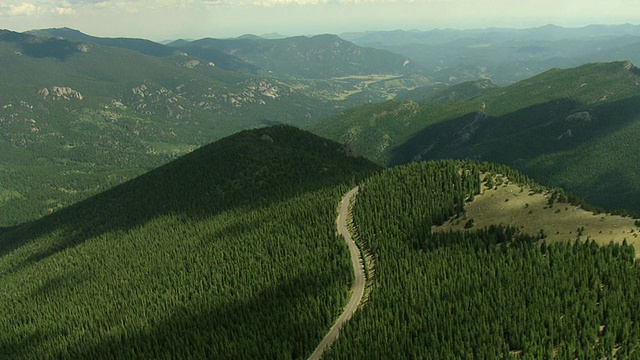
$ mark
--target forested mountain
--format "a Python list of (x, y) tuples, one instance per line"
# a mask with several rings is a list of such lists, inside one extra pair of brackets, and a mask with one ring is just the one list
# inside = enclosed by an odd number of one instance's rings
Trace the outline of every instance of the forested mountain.
[[(542, 188), (523, 175), (504, 166), (450, 160), (415, 163), (384, 170), (354, 153), (348, 147), (284, 125), (238, 133), (201, 148), (137, 178), (39, 220), (0, 232), (0, 299), (0, 335), (4, 356), (14, 359), (51, 358), (184, 358), (189, 359), (306, 358), (332, 325), (347, 300), (353, 275), (345, 244), (336, 235), (336, 206), (345, 192), (357, 184), (361, 187), (353, 205), (354, 235), (371, 258), (367, 300), (341, 331), (339, 339), (324, 356), (330, 358), (505, 358), (558, 356), (564, 358), (630, 357), (638, 347), (640, 278), (633, 248), (623, 243), (601, 247), (590, 241), (543, 243), (544, 234), (521, 234), (518, 228), (499, 225), (462, 232), (437, 232), (431, 227), (465, 215), (465, 206), (482, 191), (481, 174), (495, 174), (522, 187)], [(503, 186), (484, 176), (485, 186)]]
[(134, 51), (55, 37), (49, 38), (0, 30), (0, 78), (0, 214), (0, 226), (10, 225), (39, 217), (65, 205), (103, 190), (188, 152), (198, 146), (243, 129), (277, 123), (304, 123), (332, 112), (333, 106), (326, 106), (326, 100), (311, 97), (278, 80), (224, 71), (200, 59), (182, 55), (159, 57), (147, 56)]
[(243, 132), (204, 147), (133, 180), (46, 217), (0, 234), (0, 320), (2, 355), (10, 359), (63, 358), (303, 358), (312, 351), (345, 305), (352, 274), (347, 248), (335, 234), (336, 205), (349, 185), (378, 170), (377, 165), (351, 154), (343, 146), (285, 125)]
[(544, 243), (544, 234), (522, 234), (518, 228), (498, 225), (462, 232), (432, 232), (431, 227), (463, 212), (464, 204), (480, 191), (479, 172), (506, 174), (515, 183), (534, 185), (529, 179), (506, 168), (483, 164), (465, 163), (450, 160), (411, 164), (388, 169), (365, 180), (354, 204), (354, 227), (371, 251), (375, 264), (372, 288), (369, 300), (342, 331), (338, 340), (326, 355), (326, 359), (570, 359), (635, 358), (640, 340), (640, 305), (636, 300), (640, 293), (640, 272), (632, 246), (612, 244), (602, 247), (587, 239), (571, 242)]
[(179, 55), (178, 51), (172, 48), (146, 39), (126, 38), (109, 38), (97, 37), (85, 34), (77, 30), (68, 28), (53, 28), (49, 29), (32, 30), (26, 33), (43, 37), (65, 38), (64, 39), (82, 42), (89, 42), (105, 46), (122, 48), (132, 50), (147, 55), (161, 57)]
[[(289, 37), (247, 35), (232, 39), (181, 40), (165, 45), (142, 39), (94, 37), (70, 28), (35, 30), (23, 34), (0, 29), (0, 305), (0, 357), (11, 359), (61, 358), (304, 359), (316, 348), (347, 303), (354, 274), (346, 245), (336, 232), (336, 208), (345, 193), (356, 194), (345, 219), (361, 251), (366, 283), (365, 299), (324, 357), (352, 359), (420, 359), (636, 358), (640, 348), (640, 270), (636, 259), (640, 220), (591, 211), (596, 206), (640, 213), (640, 151), (640, 71), (630, 60), (559, 69), (588, 62), (639, 58), (640, 27), (628, 25), (568, 29), (551, 26), (533, 29), (401, 31)], [(304, 126), (312, 133), (285, 124)]]
[(524, 81), (505, 87), (498, 88), (469, 100), (458, 102), (432, 102), (392, 101), (364, 106), (346, 111), (313, 125), (313, 131), (351, 145), (356, 151), (382, 164), (399, 164), (417, 160), (452, 158), (469, 158), (478, 160), (499, 162), (521, 170), (536, 180), (551, 186), (561, 186), (597, 205), (611, 209), (622, 208), (639, 213), (640, 184), (635, 180), (639, 177), (637, 164), (640, 160), (634, 139), (640, 135), (640, 71), (631, 62), (615, 62), (590, 64), (570, 69), (554, 69)]
[(217, 39), (207, 38), (177, 45), (177, 48), (187, 53), (195, 51), (202, 55), (207, 51), (221, 51), (227, 54), (235, 56), (259, 68), (262, 73), (310, 79), (377, 74), (405, 75), (417, 72), (419, 68), (407, 57), (383, 50), (360, 47), (335, 35), (326, 34), (310, 37), (302, 36), (279, 39), (267, 39), (256, 36), (248, 36), (232, 39)]
[(439, 29), (428, 31), (399, 31), (352, 33), (346, 33), (339, 36), (360, 45), (384, 49), (409, 57), (427, 70), (427, 74), (436, 81), (454, 83), (487, 78), (501, 85), (514, 83), (555, 67), (575, 67), (586, 63), (614, 61), (627, 59), (640, 64), (640, 54), (637, 50), (640, 43), (640, 26), (627, 24), (614, 26), (600, 25), (592, 25), (581, 28), (567, 28), (551, 25), (527, 29), (506, 29), (496, 28), (463, 30)]

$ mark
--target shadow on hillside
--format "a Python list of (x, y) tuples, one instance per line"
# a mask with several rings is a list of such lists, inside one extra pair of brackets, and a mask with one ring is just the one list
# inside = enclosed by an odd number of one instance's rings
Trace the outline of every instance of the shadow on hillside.
[(23, 54), (31, 57), (40, 58), (44, 58), (51, 57), (63, 61), (75, 54), (80, 52), (77, 43), (62, 39), (50, 38), (42, 40), (41, 42), (29, 42), (20, 44)]
[[(99, 342), (88, 341), (67, 347), (68, 354), (59, 354), (63, 358), (89, 359), (94, 358), (146, 358), (150, 359), (173, 358), (257, 359), (302, 358), (307, 356), (324, 335), (323, 329), (329, 329), (334, 316), (321, 307), (329, 294), (335, 294), (341, 291), (335, 287), (343, 284), (335, 281), (335, 274), (313, 272), (302, 273), (290, 279), (262, 289), (253, 296), (244, 301), (231, 302), (227, 299), (209, 294), (198, 294), (199, 300), (191, 299), (190, 304), (202, 304), (203, 308), (197, 309), (180, 306), (171, 309), (163, 321), (150, 325), (148, 329), (134, 331), (127, 327), (127, 316), (115, 309), (109, 314), (110, 320), (98, 319), (85, 330), (97, 337), (96, 332), (101, 332)], [(57, 328), (42, 330), (35, 336), (28, 337), (18, 342), (2, 344), (6, 354), (31, 353), (46, 339), (52, 341), (68, 333), (77, 331), (72, 324), (60, 323)], [(118, 335), (109, 335), (110, 328), (117, 331)]]
[(12, 43), (19, 47), (22, 54), (36, 58), (45, 58), (50, 57), (63, 61), (75, 54), (80, 52), (79, 43), (59, 38), (41, 38), (26, 34), (3, 30), (0, 30), (0, 41), (4, 41)]
[(41, 249), (31, 252), (29, 257), (10, 271), (14, 271), (46, 258), (64, 249), (105, 233), (125, 231), (141, 226), (154, 219), (170, 214), (196, 220), (229, 210), (258, 208), (308, 192), (360, 180), (367, 174), (377, 170), (378, 166), (363, 158), (350, 158), (343, 154), (339, 146), (316, 136), (301, 136), (302, 131), (288, 126), (279, 126), (251, 131), (245, 131), (203, 147), (183, 157), (105, 192), (56, 212), (46, 217), (17, 227), (3, 235), (0, 244), (0, 257), (34, 240), (47, 236), (51, 239)]
[[(391, 164), (402, 164), (419, 159), (426, 160), (448, 158), (470, 158), (485, 161), (499, 162), (508, 165), (514, 165), (523, 160), (528, 160), (542, 154), (565, 150), (607, 135), (622, 128), (637, 118), (640, 113), (640, 95), (608, 103), (586, 106), (573, 100), (564, 99), (536, 105), (499, 117), (493, 117), (480, 113), (471, 113), (456, 119), (428, 126), (418, 133), (405, 143), (392, 150)], [(577, 116), (570, 119), (570, 115), (588, 111), (589, 118)]]
[[(522, 171), (529, 172), (523, 166), (525, 162), (540, 156), (574, 148), (588, 142), (598, 139), (625, 128), (640, 115), (640, 95), (620, 100), (586, 106), (573, 100), (565, 99), (540, 104), (499, 117), (491, 117), (481, 113), (471, 113), (453, 120), (428, 126), (402, 145), (392, 150), (390, 163), (395, 165), (418, 160), (429, 160), (449, 158), (460, 159), (468, 159), (501, 163)], [(553, 169), (542, 169), (539, 171), (553, 171)]]
[[(596, 205), (606, 209), (610, 212), (613, 211), (617, 214), (628, 215), (636, 217), (640, 214), (640, 209), (638, 201), (640, 198), (640, 191), (637, 190), (637, 179), (630, 173), (617, 169), (597, 175), (589, 177), (585, 176), (580, 179), (573, 179), (570, 184), (566, 181), (554, 185), (567, 189), (571, 189), (571, 192), (579, 195), (586, 203)], [(553, 179), (553, 175), (563, 171), (565, 167), (564, 162), (547, 162), (545, 168), (541, 171), (537, 171), (536, 174), (540, 181), (550, 183)], [(579, 161), (579, 159), (568, 158), (566, 161)]]

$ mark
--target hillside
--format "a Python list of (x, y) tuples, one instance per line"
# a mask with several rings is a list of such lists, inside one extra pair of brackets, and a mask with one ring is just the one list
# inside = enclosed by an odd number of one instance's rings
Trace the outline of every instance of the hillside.
[(94, 43), (100, 45), (105, 46), (122, 48), (132, 50), (147, 55), (161, 57), (170, 56), (180, 54), (174, 49), (145, 39), (125, 38), (107, 38), (91, 36), (74, 29), (66, 28), (52, 28), (50, 29), (40, 29), (27, 32), (29, 34), (49, 38), (61, 38), (74, 41)]
[[(487, 188), (510, 189), (509, 185), (549, 192), (518, 172), (503, 166), (450, 160), (414, 163), (380, 171), (379, 167), (354, 153), (347, 147), (286, 125), (241, 132), (206, 146), (146, 174), (37, 221), (0, 233), (0, 285), (7, 290), (0, 293), (0, 331), (4, 355), (13, 358), (205, 358), (228, 359), (265, 358), (306, 358), (325, 335), (346, 304), (353, 275), (346, 245), (336, 234), (337, 205), (351, 187), (360, 184), (353, 206), (353, 234), (368, 255), (366, 299), (322, 358), (542, 358), (553, 353), (560, 357), (589, 358), (633, 355), (638, 345), (640, 278), (633, 248), (624, 243), (601, 246), (590, 240), (573, 243), (574, 236), (547, 244), (543, 234), (532, 235), (501, 223), (464, 232), (435, 232), (431, 226), (444, 224), (453, 217), (464, 218), (471, 204), (493, 194)], [(490, 181), (480, 174), (501, 174)], [(556, 196), (555, 208), (564, 206)], [(508, 178), (513, 184), (499, 183)]]
[(3, 65), (0, 69), (0, 138), (0, 203), (0, 226), (6, 226), (37, 218), (65, 205), (89, 196), (184, 154), (201, 145), (244, 129), (278, 123), (306, 123), (333, 110), (321, 100), (312, 98), (280, 81), (225, 71), (197, 58), (181, 55), (161, 57), (147, 56), (131, 50), (60, 38), (47, 38), (0, 30), (0, 58)]
[(358, 181), (379, 168), (365, 159), (352, 157), (343, 146), (290, 127), (280, 126), (242, 132), (206, 146), (142, 176), (37, 221), (0, 234), (0, 282), (2, 287), (0, 325), (4, 356), (15, 359), (48, 358), (127, 358), (301, 358), (310, 354), (346, 303), (352, 272), (346, 244), (335, 235), (336, 206), (350, 182)]
[(636, 300), (640, 293), (640, 274), (633, 247), (619, 243), (600, 246), (587, 238), (575, 243), (575, 234), (567, 236), (563, 242), (544, 243), (544, 234), (527, 234), (508, 224), (496, 224), (463, 232), (432, 232), (432, 225), (440, 225), (455, 216), (464, 216), (465, 202), (475, 202), (481, 186), (479, 174), (488, 171), (494, 174), (509, 174), (508, 178), (520, 186), (540, 187), (525, 177), (505, 167), (447, 160), (415, 163), (391, 168), (367, 178), (360, 188), (353, 209), (355, 230), (369, 248), (375, 263), (372, 290), (368, 301), (341, 332), (338, 340), (325, 355), (326, 359), (382, 358), (405, 359), (428, 358), (440, 359), (603, 358), (634, 358), (638, 348), (640, 308)]
[(633, 138), (640, 134), (640, 71), (629, 62), (587, 64), (577, 68), (551, 70), (527, 80), (506, 87), (502, 87), (469, 100), (454, 103), (394, 101), (364, 106), (346, 111), (313, 125), (311, 129), (317, 133), (351, 145), (356, 151), (381, 164), (399, 164), (422, 159), (465, 158), (503, 163), (520, 170), (540, 182), (552, 186), (560, 186), (586, 199), (591, 203), (609, 209), (622, 208), (640, 213), (636, 199), (640, 197), (640, 188), (636, 181), (639, 158)]
[(498, 224), (518, 228), (523, 233), (533, 235), (544, 234), (544, 241), (548, 243), (567, 241), (572, 239), (589, 240), (601, 245), (607, 245), (611, 242), (621, 244), (625, 242), (635, 248), (636, 258), (640, 258), (640, 228), (635, 219), (604, 213), (595, 213), (586, 209), (584, 204), (571, 204), (566, 194), (560, 189), (545, 189), (527, 184), (516, 184), (500, 174), (483, 174), (481, 191), (472, 200), (465, 203), (465, 212), (463, 216), (453, 217), (442, 225), (432, 227), (432, 231), (456, 231), (488, 227)]

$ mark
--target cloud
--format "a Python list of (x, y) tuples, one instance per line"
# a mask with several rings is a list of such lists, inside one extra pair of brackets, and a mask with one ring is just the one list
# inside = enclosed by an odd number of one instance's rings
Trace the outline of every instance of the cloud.
[(254, 0), (250, 2), (252, 5), (263, 6), (293, 5), (307, 5), (330, 4), (372, 4), (379, 3), (377, 4), (390, 3), (412, 3), (416, 0)]
[(8, 5), (2, 5), (2, 10), (9, 15), (16, 16), (27, 16), (34, 15), (42, 11), (42, 8), (39, 7), (30, 3), (21, 3), (16, 5), (12, 4)]
[(73, 15), (77, 12), (74, 9), (66, 7), (58, 7), (57, 9), (56, 7), (55, 13), (59, 15)]

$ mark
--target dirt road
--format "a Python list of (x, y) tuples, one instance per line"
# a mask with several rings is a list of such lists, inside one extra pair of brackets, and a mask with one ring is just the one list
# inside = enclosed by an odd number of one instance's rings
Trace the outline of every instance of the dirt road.
[(338, 232), (344, 239), (348, 246), (355, 275), (355, 279), (351, 289), (352, 293), (351, 297), (343, 312), (339, 317), (321, 342), (308, 359), (311, 360), (316, 360), (320, 359), (325, 349), (333, 344), (339, 334), (340, 329), (351, 317), (358, 307), (363, 297), (365, 285), (365, 278), (363, 266), (361, 262), (361, 254), (359, 249), (352, 238), (347, 228), (348, 221), (351, 221), (351, 215), (349, 211), (349, 205), (351, 198), (359, 191), (357, 186), (345, 194), (339, 206), (339, 214), (337, 220), (337, 226)]

